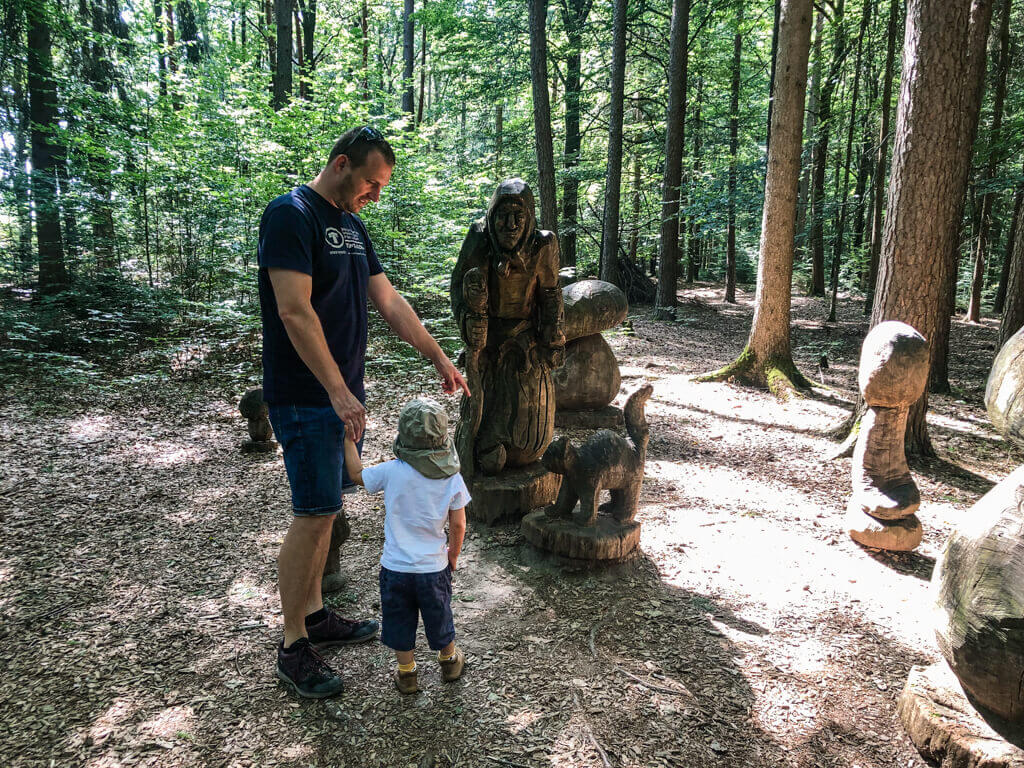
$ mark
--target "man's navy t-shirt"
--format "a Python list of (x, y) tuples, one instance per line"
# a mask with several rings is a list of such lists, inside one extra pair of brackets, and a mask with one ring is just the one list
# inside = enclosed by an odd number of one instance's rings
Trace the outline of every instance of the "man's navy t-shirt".
[(369, 277), (383, 271), (361, 219), (335, 207), (308, 186), (303, 185), (271, 201), (260, 221), (258, 254), (259, 284), (263, 333), (264, 398), (266, 402), (300, 405), (330, 405), (329, 395), (295, 351), (278, 314), (277, 304), (267, 270), (272, 267), (293, 270), (312, 276), (311, 304), (320, 320), (329, 349), (350, 391), (362, 402), (365, 398), (363, 380), (367, 333), (367, 302)]

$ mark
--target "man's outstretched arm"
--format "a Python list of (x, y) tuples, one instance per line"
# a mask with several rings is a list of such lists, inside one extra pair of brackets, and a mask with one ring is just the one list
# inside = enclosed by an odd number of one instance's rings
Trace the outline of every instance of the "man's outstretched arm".
[(384, 319), (400, 338), (408, 343), (433, 363), (442, 379), (442, 389), (447, 393), (452, 393), (461, 388), (467, 396), (471, 394), (463, 376), (445, 354), (436, 341), (428, 332), (410, 305), (394, 288), (384, 273), (379, 273), (369, 278), (369, 297)]
[(319, 318), (311, 305), (312, 279), (309, 275), (293, 270), (270, 268), (268, 273), (273, 289), (280, 317), (292, 344), (299, 356), (328, 393), (333, 408), (345, 425), (347, 433), (357, 440), (362, 436), (366, 421), (365, 408), (348, 388), (337, 364), (329, 350)]

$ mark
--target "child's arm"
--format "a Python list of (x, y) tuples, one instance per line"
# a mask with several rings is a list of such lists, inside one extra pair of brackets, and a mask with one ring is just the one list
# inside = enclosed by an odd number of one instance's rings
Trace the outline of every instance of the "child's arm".
[(352, 439), (348, 430), (346, 430), (344, 444), (344, 452), (345, 468), (349, 478), (357, 485), (364, 486), (362, 475), (363, 466), (360, 459), (355, 443)]
[(457, 561), (462, 548), (464, 537), (466, 530), (466, 523), (465, 506), (455, 510), (450, 510), (448, 517), (449, 522), (448, 555), (449, 564), (453, 573), (456, 569)]

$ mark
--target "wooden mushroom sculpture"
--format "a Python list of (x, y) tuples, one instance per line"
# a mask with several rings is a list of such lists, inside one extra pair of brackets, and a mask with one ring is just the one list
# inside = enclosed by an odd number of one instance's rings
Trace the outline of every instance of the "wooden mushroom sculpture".
[(860, 359), (859, 385), (868, 409), (862, 418), (852, 466), (853, 493), (847, 508), (847, 529), (852, 539), (863, 546), (896, 551), (909, 551), (917, 547), (922, 537), (922, 526), (915, 513), (920, 504), (920, 495), (905, 459), (904, 436), (910, 406), (920, 398), (926, 386), (929, 366), (928, 344), (922, 335), (909, 325), (894, 321), (886, 321), (875, 326), (865, 338)]

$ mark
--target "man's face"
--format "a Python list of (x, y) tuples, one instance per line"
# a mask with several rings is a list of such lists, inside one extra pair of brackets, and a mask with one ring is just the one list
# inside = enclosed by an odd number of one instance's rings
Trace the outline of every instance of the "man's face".
[(495, 236), (500, 247), (506, 250), (513, 250), (524, 233), (526, 226), (526, 214), (522, 205), (510, 200), (499, 203), (494, 216)]
[(347, 156), (341, 155), (333, 161), (340, 164), (338, 183), (334, 201), (340, 208), (351, 213), (358, 213), (369, 202), (377, 202), (384, 187), (389, 183), (393, 169), (378, 150), (370, 150), (363, 165), (354, 168)]

